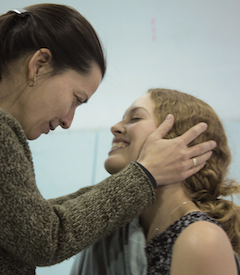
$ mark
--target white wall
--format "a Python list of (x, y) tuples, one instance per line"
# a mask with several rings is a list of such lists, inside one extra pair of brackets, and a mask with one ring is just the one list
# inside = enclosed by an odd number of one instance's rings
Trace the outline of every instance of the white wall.
[[(130, 0), (70, 0), (66, 1), (30, 0), (1, 0), (0, 12), (5, 12), (14, 8), (22, 7), (40, 2), (66, 3), (81, 12), (92, 24), (98, 32), (106, 50), (108, 63), (107, 75), (97, 92), (86, 106), (82, 106), (77, 112), (72, 128), (91, 128), (108, 127), (117, 121), (122, 115), (123, 110), (137, 97), (145, 92), (149, 87), (164, 87), (177, 89), (199, 97), (211, 105), (221, 116), (225, 120), (236, 120), (240, 118), (240, 110), (238, 106), (239, 98), (240, 76), (240, 18), (239, 14), (240, 0)], [(156, 31), (154, 35), (153, 26)]]
[[(239, 14), (240, 6), (240, 0), (116, 0), (70, 0), (66, 1), (28, 0), (1, 0), (0, 14), (12, 9), (43, 2), (67, 4), (77, 9), (90, 21), (97, 31), (104, 45), (107, 56), (108, 66), (106, 76), (99, 89), (86, 106), (81, 106), (77, 112), (71, 129), (67, 131), (58, 130), (31, 143), (39, 188), (46, 198), (54, 197), (72, 192), (83, 186), (97, 182), (107, 176), (102, 164), (107, 155), (111, 140), (111, 134), (107, 129), (121, 118), (124, 111), (138, 96), (146, 92), (148, 88), (157, 87), (164, 87), (176, 89), (192, 94), (204, 100), (212, 106), (223, 120), (226, 126), (233, 154), (233, 163), (231, 167), (231, 175), (239, 179), (239, 151), (238, 138), (240, 134), (240, 110), (239, 106), (240, 68), (240, 18)], [(71, 260), (49, 268), (37, 268), (37, 274), (67, 275), (72, 264)]]

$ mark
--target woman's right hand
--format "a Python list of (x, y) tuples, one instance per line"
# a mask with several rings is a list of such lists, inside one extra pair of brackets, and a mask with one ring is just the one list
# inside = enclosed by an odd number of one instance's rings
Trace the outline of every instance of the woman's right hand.
[(194, 174), (204, 167), (207, 160), (211, 157), (212, 151), (216, 146), (216, 142), (212, 140), (195, 145), (191, 147), (187, 146), (203, 132), (207, 129), (207, 123), (200, 123), (191, 128), (181, 136), (173, 139), (163, 139), (171, 129), (174, 123), (174, 119), (173, 115), (168, 115), (165, 120), (148, 138), (144, 144), (141, 151), (137, 162), (144, 166), (152, 174), (156, 181), (158, 186), (180, 182)]

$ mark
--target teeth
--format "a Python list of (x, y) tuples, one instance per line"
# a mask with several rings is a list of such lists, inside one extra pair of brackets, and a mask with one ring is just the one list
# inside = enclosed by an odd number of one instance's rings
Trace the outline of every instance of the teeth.
[(112, 149), (119, 148), (123, 148), (127, 146), (127, 144), (123, 142), (119, 142), (117, 143), (113, 143), (112, 145)]

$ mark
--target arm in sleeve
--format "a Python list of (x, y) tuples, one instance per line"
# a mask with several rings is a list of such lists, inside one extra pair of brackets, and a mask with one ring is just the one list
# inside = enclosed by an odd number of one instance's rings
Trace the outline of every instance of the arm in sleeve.
[(83, 192), (79, 191), (65, 198), (47, 201), (41, 195), (36, 185), (32, 163), (27, 155), (26, 145), (22, 145), (14, 133), (10, 131), (1, 131), (0, 142), (0, 205), (1, 209), (0, 214), (0, 246), (11, 254), (29, 264), (44, 266), (54, 264), (63, 261), (127, 223), (134, 217), (138, 215), (145, 209), (153, 203), (155, 198), (155, 193), (150, 180), (143, 170), (135, 163), (131, 163), (119, 173), (110, 177), (93, 187), (84, 189)]
[(48, 199), (48, 202), (52, 204), (53, 205), (57, 205), (57, 204), (61, 205), (65, 202), (76, 198), (79, 197), (79, 196), (91, 191), (94, 187), (95, 186), (86, 186), (88, 187), (84, 187), (75, 192), (68, 195), (63, 196), (56, 198), (52, 199)]

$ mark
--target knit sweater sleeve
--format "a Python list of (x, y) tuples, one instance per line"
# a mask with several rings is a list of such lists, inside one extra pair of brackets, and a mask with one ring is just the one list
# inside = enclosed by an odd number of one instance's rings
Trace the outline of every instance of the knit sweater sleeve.
[(83, 188), (82, 188), (75, 192), (68, 195), (67, 195), (52, 199), (48, 199), (48, 202), (52, 204), (53, 205), (61, 205), (65, 202), (76, 198), (86, 193), (91, 191), (94, 187), (95, 186), (88, 186)]
[(45, 200), (41, 195), (36, 185), (31, 155), (26, 139), (22, 130), (8, 119), (3, 122), (0, 117), (0, 210), (0, 247), (14, 257), (31, 265), (45, 266), (63, 261), (127, 223), (155, 201), (154, 190), (148, 177), (136, 163), (132, 163), (119, 173), (108, 178), (95, 186), (83, 189), (73, 194), (53, 200)]

